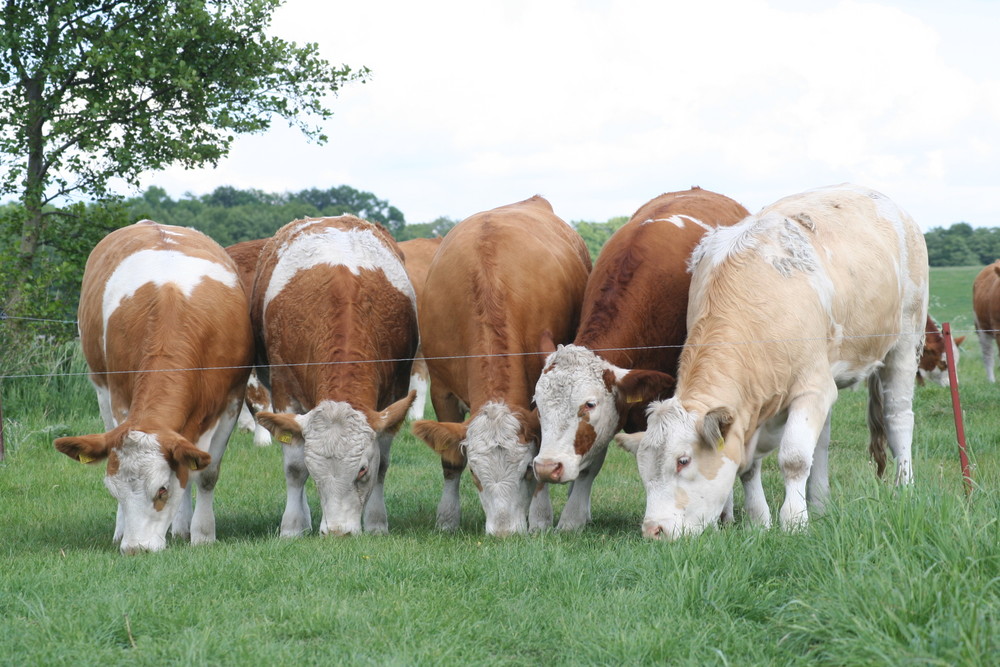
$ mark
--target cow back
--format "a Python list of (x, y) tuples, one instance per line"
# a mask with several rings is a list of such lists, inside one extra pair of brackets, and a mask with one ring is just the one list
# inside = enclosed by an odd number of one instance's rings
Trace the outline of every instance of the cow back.
[(571, 341), (579, 321), (580, 307), (590, 266), (589, 254), (581, 237), (553, 212), (547, 200), (537, 197), (470, 216), (450, 230), (430, 265), (418, 309), (424, 354), (428, 361), (432, 382), (445, 386), (469, 406), (478, 405), (488, 399), (505, 398), (512, 405), (525, 405), (542, 367), (543, 357), (536, 353), (542, 333), (548, 331), (556, 342)]
[(415, 295), (403, 264), (402, 253), (390, 234), (380, 225), (347, 215), (330, 218), (310, 218), (293, 222), (280, 229), (260, 253), (251, 306), (251, 316), (258, 339), (258, 366), (265, 370), (270, 365), (270, 374), (260, 373), (271, 387), (273, 404), (278, 411), (309, 411), (323, 400), (341, 401), (380, 410), (406, 390), (411, 360), (417, 346)]
[(690, 276), (687, 265), (691, 252), (706, 232), (718, 226), (732, 225), (750, 214), (744, 207), (726, 196), (698, 188), (685, 191), (666, 193), (651, 200), (638, 209), (629, 222), (614, 233), (601, 251), (588, 282), (583, 302), (581, 325), (574, 343), (593, 350), (616, 366), (654, 370), (675, 374), (680, 351), (686, 336), (686, 316)]

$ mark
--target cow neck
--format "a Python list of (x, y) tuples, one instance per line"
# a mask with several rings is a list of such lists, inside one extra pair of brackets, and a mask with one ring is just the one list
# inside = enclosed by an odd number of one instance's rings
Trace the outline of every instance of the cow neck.
[(541, 370), (541, 357), (537, 360), (531, 357), (515, 353), (504, 356), (470, 358), (468, 369), (470, 407), (474, 409), (490, 401), (502, 401), (513, 409), (527, 409), (530, 404), (536, 382)]
[[(224, 396), (217, 397), (210, 405), (206, 404), (204, 387), (213, 383), (193, 381), (194, 374), (218, 374), (210, 371), (185, 371), (155, 370), (151, 372), (141, 372), (137, 374), (133, 387), (132, 396), (128, 409), (130, 415), (123, 421), (138, 430), (149, 432), (160, 430), (172, 430), (194, 441), (207, 424), (202, 424), (210, 414), (217, 414), (221, 411), (218, 404), (224, 400)], [(141, 422), (133, 422), (131, 415), (141, 415)]]

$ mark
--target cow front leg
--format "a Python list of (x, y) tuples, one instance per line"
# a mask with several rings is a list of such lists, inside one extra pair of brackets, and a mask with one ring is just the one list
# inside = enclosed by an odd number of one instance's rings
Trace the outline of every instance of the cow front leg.
[[(818, 440), (826, 422), (832, 400), (827, 402), (821, 396), (809, 395), (793, 402), (782, 436), (778, 454), (779, 464), (785, 483), (785, 498), (779, 513), (782, 528), (786, 530), (795, 530), (805, 527), (809, 521), (806, 500), (806, 489)], [(911, 387), (913, 381), (910, 377)]]
[(581, 471), (577, 479), (573, 481), (566, 504), (563, 509), (557, 527), (561, 531), (570, 531), (579, 530), (586, 526), (591, 520), (591, 500), (593, 483), (597, 475), (603, 466), (607, 453), (607, 448), (605, 447), (594, 453), (594, 459), (588, 467)]
[(286, 486), (286, 505), (281, 522), (280, 533), (281, 537), (297, 537), (311, 531), (311, 511), (306, 497), (305, 484), (309, 476), (304, 457), (304, 446), (300, 444), (288, 444), (282, 446)]

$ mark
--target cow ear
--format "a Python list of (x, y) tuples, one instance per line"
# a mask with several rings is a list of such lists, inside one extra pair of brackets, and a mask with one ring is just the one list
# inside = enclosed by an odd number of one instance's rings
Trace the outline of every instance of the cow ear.
[(87, 464), (101, 461), (107, 457), (111, 449), (112, 441), (108, 433), (63, 437), (54, 440), (53, 445), (60, 452), (81, 463)]
[(521, 424), (521, 434), (523, 439), (526, 444), (530, 444), (534, 443), (536, 446), (540, 444), (540, 422), (537, 408), (534, 408), (529, 411), (522, 413)]
[(647, 403), (654, 400), (662, 400), (670, 397), (676, 384), (675, 378), (669, 374), (657, 371), (636, 369), (629, 371), (616, 382), (620, 396), (624, 398), (626, 403)]
[(466, 436), (466, 426), (460, 423), (440, 422), (429, 420), (420, 420), (413, 423), (412, 431), (415, 436), (421, 439), (436, 452), (443, 455), (450, 454), (454, 456), (460, 454), (460, 445)]
[(960, 346), (964, 341), (966, 338), (966, 336), (962, 336), (957, 338), (953, 338), (954, 343), (956, 347)]
[(701, 444), (713, 451), (718, 451), (722, 448), (733, 421), (732, 413), (727, 408), (721, 407), (710, 410), (703, 419), (698, 430)]
[(181, 438), (174, 443), (172, 450), (172, 457), (179, 470), (186, 470), (199, 471), (205, 469), (211, 462), (211, 455), (197, 448), (185, 439)]
[(614, 440), (620, 447), (635, 456), (637, 453), (639, 445), (646, 432), (637, 432), (635, 433), (620, 433), (615, 436)]
[(291, 444), (295, 438), (302, 439), (302, 431), (296, 415), (288, 413), (277, 413), (266, 411), (257, 412), (256, 418), (257, 422), (271, 433), (275, 439), (284, 444)]
[(373, 412), (369, 411), (367, 414), (369, 425), (378, 433), (389, 431), (394, 434), (405, 418), (408, 411), (416, 397), (416, 390), (411, 390), (405, 397), (393, 403), (380, 412)]

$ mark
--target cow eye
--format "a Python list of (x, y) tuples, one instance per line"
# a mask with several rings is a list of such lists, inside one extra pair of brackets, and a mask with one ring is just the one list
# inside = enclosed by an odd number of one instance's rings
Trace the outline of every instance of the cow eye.
[(160, 500), (165, 499), (168, 493), (168, 489), (165, 486), (161, 486), (158, 490), (155, 496), (155, 500)]
[(591, 400), (591, 401), (586, 401), (585, 406), (588, 410), (592, 410), (596, 408), (596, 401)]
[(676, 468), (677, 472), (680, 472), (684, 468), (690, 464), (691, 460), (690, 456), (682, 456), (677, 459)]
[(359, 470), (357, 474), (357, 480), (361, 480), (367, 477), (369, 470), (367, 466), (362, 466)]

